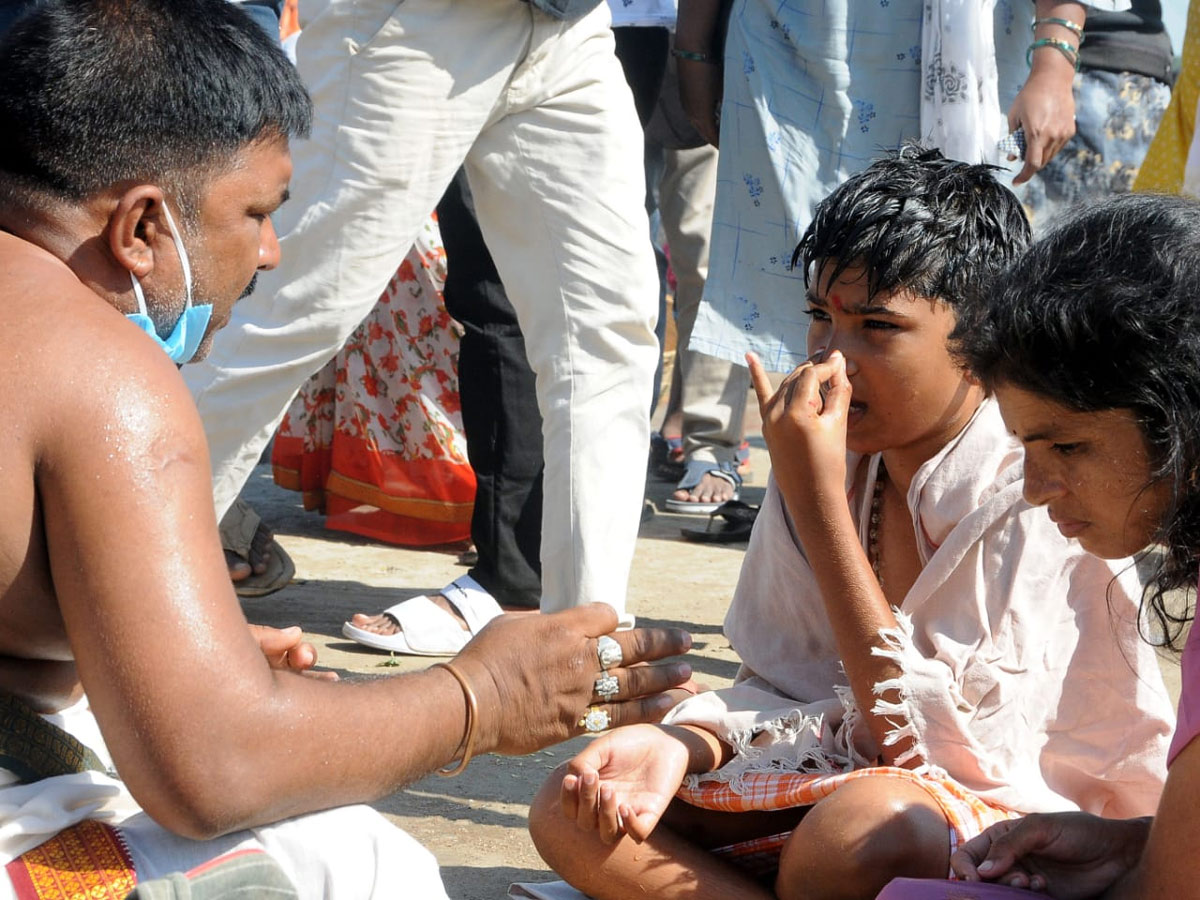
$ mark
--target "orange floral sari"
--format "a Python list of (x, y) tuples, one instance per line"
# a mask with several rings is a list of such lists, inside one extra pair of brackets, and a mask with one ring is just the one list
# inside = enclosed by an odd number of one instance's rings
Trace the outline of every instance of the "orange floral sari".
[(468, 541), (476, 481), (466, 457), (457, 384), (458, 326), (446, 312), (441, 294), (445, 276), (445, 255), (434, 220), (430, 221), (369, 315), (330, 363), (303, 385), (286, 414), (275, 437), (272, 456), (274, 480), (283, 487), (301, 492), (305, 508), (325, 511), (327, 527), (401, 545), (424, 546)]

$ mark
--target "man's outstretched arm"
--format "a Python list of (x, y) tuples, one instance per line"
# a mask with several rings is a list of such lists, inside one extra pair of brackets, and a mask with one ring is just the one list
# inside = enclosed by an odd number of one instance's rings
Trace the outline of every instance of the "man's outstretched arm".
[[(66, 349), (53, 360), (35, 361), (25, 372), (31, 397), (41, 390), (36, 477), (55, 589), (80, 676), (122, 777), (147, 812), (173, 831), (203, 837), (316, 809), (377, 798), (453, 759), (464, 739), (467, 710), (463, 688), (445, 669), (356, 684), (329, 683), (270, 668), (245, 623), (227, 574), (217, 535), (203, 433), (185, 386), (163, 353), (109, 309), (82, 297), (72, 324), (60, 336)], [(480, 701), (474, 752), (524, 753), (578, 733), (599, 673), (595, 637), (616, 627), (613, 610), (597, 604), (556, 615), (496, 619), (455, 661)], [(628, 669), (630, 661), (657, 659), (686, 651), (690, 639), (675, 629), (618, 634), (625, 653), (621, 697), (654, 693), (690, 677), (686, 665)], [(670, 700), (654, 697), (608, 705), (613, 725), (662, 716)], [(56, 364), (65, 357), (81, 361), (66, 372)]]

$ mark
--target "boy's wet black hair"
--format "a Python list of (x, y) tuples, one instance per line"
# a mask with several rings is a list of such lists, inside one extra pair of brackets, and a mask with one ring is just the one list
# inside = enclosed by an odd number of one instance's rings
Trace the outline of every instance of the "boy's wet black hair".
[(16, 22), (0, 43), (0, 201), (30, 202), (30, 196), (76, 202), (123, 183), (155, 183), (174, 189), (185, 210), (196, 202), (195, 191), (243, 148), (259, 140), (308, 134), (311, 123), (311, 103), (301, 81), (282, 51), (241, 9), (225, 0), (43, 0)]
[(959, 312), (957, 327), (951, 336), (951, 349), (986, 386), (1011, 385), (1078, 412), (1125, 409), (1134, 413), (1150, 448), (1155, 480), (1165, 480), (1172, 488), (1171, 504), (1157, 538), (1166, 550), (1158, 559), (1146, 600), (1158, 640), (1175, 647), (1191, 612), (1168, 607), (1165, 592), (1195, 584), (1200, 556), (1200, 203), (1174, 196), (1127, 195), (1109, 199), (1075, 213), (1038, 241), (995, 280), (990, 291), (977, 293)]
[(903, 289), (957, 306), (969, 292), (1017, 256), (1029, 242), (1030, 227), (1017, 198), (994, 178), (995, 167), (948, 160), (938, 150), (909, 145), (848, 179), (820, 203), (792, 258), (793, 266), (803, 265), (806, 288), (815, 277), (836, 281), (847, 268), (863, 268), (867, 274), (868, 297)]

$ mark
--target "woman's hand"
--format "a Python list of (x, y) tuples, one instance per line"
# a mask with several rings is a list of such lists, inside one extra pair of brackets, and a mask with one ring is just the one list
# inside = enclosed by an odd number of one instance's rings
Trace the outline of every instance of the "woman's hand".
[(1033, 66), (1028, 80), (1014, 101), (1008, 115), (1010, 132), (1022, 127), (1026, 137), (1026, 154), (1023, 168), (1013, 180), (1015, 186), (1029, 180), (1049, 162), (1075, 134), (1075, 107), (1073, 93), (1074, 66), (1056, 49), (1046, 47), (1033, 53)]
[(785, 499), (806, 509), (819, 500), (833, 500), (845, 506), (846, 451), (846, 433), (851, 394), (844, 356), (836, 350), (820, 363), (806, 362), (785, 377), (776, 390), (772, 389), (766, 372), (756, 354), (747, 354), (747, 360), (762, 419), (762, 431), (771, 455), (772, 472)]
[(650, 835), (678, 789), (688, 769), (690, 752), (680, 730), (669, 726), (635, 725), (616, 730), (595, 740), (568, 764), (568, 773), (563, 777), (560, 803), (565, 816), (586, 831), (596, 831), (604, 843), (613, 844), (625, 833), (640, 843)]
[(969, 881), (996, 881), (1009, 886), (1049, 892), (1058, 900), (1072, 900), (1099, 895), (1137, 864), (1149, 832), (1150, 818), (1124, 820), (1104, 819), (1081, 812), (1074, 813), (1036, 814), (996, 824), (963, 845), (951, 858), (951, 867), (960, 878)]

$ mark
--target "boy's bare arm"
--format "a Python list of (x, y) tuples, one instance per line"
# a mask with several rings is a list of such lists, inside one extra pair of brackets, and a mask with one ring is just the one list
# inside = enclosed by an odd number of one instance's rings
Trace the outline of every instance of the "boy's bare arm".
[[(452, 759), (464, 736), (466, 706), (461, 685), (444, 669), (353, 685), (326, 683), (270, 668), (246, 625), (224, 566), (211, 499), (209, 465), (200, 424), (182, 380), (161, 351), (107, 309), (81, 308), (85, 313), (59, 336), (79, 366), (45, 364), (45, 404), (59, 411), (45, 420), (37, 477), (55, 589), (78, 670), (115, 761), (135, 798), (161, 823), (186, 835), (205, 836), (328, 806), (376, 798)], [(480, 697), (475, 751), (524, 752), (569, 736), (590, 702), (597, 667), (594, 637), (615, 627), (615, 614), (604, 605), (559, 614), (497, 621), (455, 660)], [(687, 649), (678, 632), (650, 631), (621, 635), (627, 661), (653, 659)], [(664, 712), (664, 698), (613, 706), (614, 724)], [(654, 691), (687, 679), (686, 670), (664, 666), (650, 680)]]
[[(884, 747), (883, 738), (894, 726), (872, 711), (875, 705), (875, 685), (902, 674), (897, 664), (871, 652), (882, 644), (879, 632), (898, 625), (858, 538), (845, 495), (846, 419), (851, 391), (840, 352), (821, 363), (801, 365), (773, 390), (759, 359), (749, 359), (752, 380), (762, 413), (764, 437), (772, 454), (773, 475), (787, 505), (824, 600), (828, 617), (851, 689), (885, 763), (891, 764), (910, 747), (907, 741)], [(831, 386), (822, 394), (825, 382)]]

